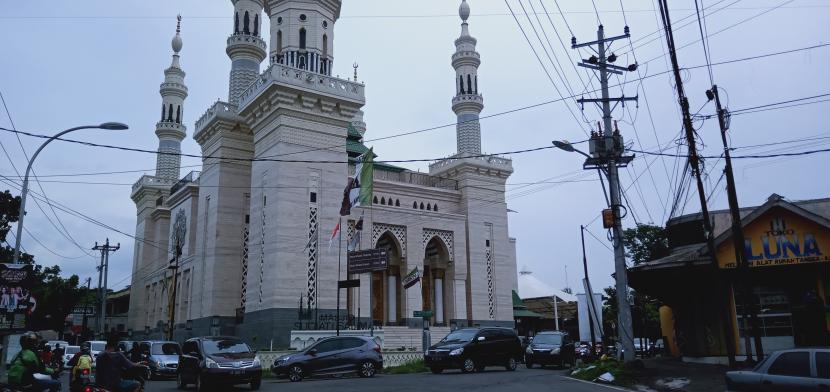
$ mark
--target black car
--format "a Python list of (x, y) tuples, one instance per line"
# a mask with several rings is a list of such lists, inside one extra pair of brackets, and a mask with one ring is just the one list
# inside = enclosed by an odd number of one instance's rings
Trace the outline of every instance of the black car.
[(151, 378), (164, 377), (176, 377), (179, 361), (182, 351), (178, 343), (170, 341), (143, 341), (139, 343), (139, 347), (142, 354), (142, 359), (148, 363)]
[(563, 368), (566, 363), (573, 365), (576, 358), (575, 349), (575, 345), (567, 333), (561, 332), (539, 332), (535, 336), (525, 351), (525, 362), (528, 369), (532, 368), (536, 363), (542, 366), (549, 365), (557, 365)]
[(332, 337), (322, 339), (312, 346), (304, 350), (294, 354), (285, 355), (276, 359), (271, 369), (272, 373), (280, 378), (288, 378), (291, 382), (296, 382), (313, 375), (328, 375), (333, 374), (356, 373), (361, 377), (370, 378), (383, 367), (383, 361), (380, 344), (368, 337)]
[(514, 371), (522, 357), (522, 345), (516, 333), (511, 329), (503, 328), (488, 327), (484, 328), (466, 328), (453, 331), (438, 343), (430, 347), (425, 356), (425, 362), (432, 372), (437, 374), (446, 369), (459, 369), (465, 373), (484, 370), (486, 366), (503, 366), (510, 371)]
[(183, 354), (180, 356), (177, 377), (177, 382), (179, 389), (185, 389), (188, 384), (195, 384), (197, 392), (215, 389), (213, 387), (242, 384), (250, 384), (251, 389), (256, 390), (261, 387), (262, 369), (260, 362), (256, 357), (256, 353), (245, 342), (235, 337), (214, 337), (200, 337), (187, 340), (182, 347)]

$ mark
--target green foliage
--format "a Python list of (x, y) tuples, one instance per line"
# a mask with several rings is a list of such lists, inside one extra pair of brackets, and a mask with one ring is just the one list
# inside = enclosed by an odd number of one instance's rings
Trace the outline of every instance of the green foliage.
[(631, 364), (625, 364), (613, 359), (606, 359), (577, 368), (571, 374), (572, 377), (587, 381), (593, 381), (606, 372), (611, 373), (615, 378), (613, 384), (628, 387), (630, 387), (636, 383), (639, 373), (638, 366)]
[(423, 373), (429, 371), (429, 370), (425, 365), (424, 359), (420, 359), (413, 362), (404, 365), (382, 369), (385, 374), (402, 374)]
[[(19, 217), (19, 210), (22, 199), (18, 196), (14, 196), (7, 190), (0, 194), (0, 263), (11, 263), (13, 259), (14, 248), (7, 238), (7, 236), (11, 228), (11, 224), (17, 222)], [(34, 263), (33, 256), (25, 253), (21, 251), (20, 260), (25, 263)]]
[(635, 265), (664, 257), (669, 254), (669, 249), (667, 236), (664, 227), (645, 224), (638, 224), (636, 228), (626, 229), (623, 233), (623, 243), (626, 250), (626, 256), (630, 258)]
[[(659, 302), (652, 298), (644, 294), (632, 290), (632, 296), (631, 311), (635, 338), (644, 337), (648, 337), (655, 338), (660, 336), (659, 325)], [(618, 312), (616, 288), (612, 286), (604, 288), (603, 303), (603, 319), (605, 323), (616, 322)]]

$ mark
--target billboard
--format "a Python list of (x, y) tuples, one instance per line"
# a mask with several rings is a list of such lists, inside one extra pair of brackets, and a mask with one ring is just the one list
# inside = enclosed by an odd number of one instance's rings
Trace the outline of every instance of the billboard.
[(0, 331), (18, 331), (27, 329), (27, 319), (34, 311), (37, 305), (37, 301), (32, 295), (30, 290), (32, 286), (33, 265), (29, 264), (0, 264)]

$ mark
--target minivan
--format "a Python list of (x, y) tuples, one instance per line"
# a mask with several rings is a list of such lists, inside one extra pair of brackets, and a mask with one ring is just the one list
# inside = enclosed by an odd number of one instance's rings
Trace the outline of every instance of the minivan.
[(572, 366), (575, 362), (575, 345), (567, 333), (555, 331), (544, 331), (536, 334), (531, 342), (526, 349), (525, 354), (525, 362), (528, 369), (530, 369), (535, 365), (545, 366), (546, 365), (556, 365), (563, 368), (566, 363)]
[(224, 336), (208, 336), (188, 339), (182, 346), (177, 375), (177, 388), (184, 390), (188, 384), (195, 384), (197, 392), (203, 392), (209, 390), (228, 390), (226, 386), (242, 384), (250, 384), (250, 390), (257, 390), (261, 387), (262, 368), (254, 350), (239, 338)]
[(480, 328), (465, 328), (452, 331), (438, 343), (430, 347), (425, 355), (425, 363), (435, 375), (446, 369), (459, 369), (465, 373), (483, 371), (486, 366), (503, 366), (509, 371), (514, 371), (522, 357), (522, 345), (516, 333), (511, 328), (484, 327)]

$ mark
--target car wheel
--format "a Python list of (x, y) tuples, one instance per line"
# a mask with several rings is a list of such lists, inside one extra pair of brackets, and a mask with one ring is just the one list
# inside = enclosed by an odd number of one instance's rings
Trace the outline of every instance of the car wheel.
[(252, 380), (250, 384), (250, 386), (251, 390), (259, 390), (261, 386), (261, 378), (257, 378), (253, 380)]
[(443, 368), (437, 367), (430, 367), (430, 371), (434, 374), (440, 374), (443, 372)]
[(370, 361), (366, 361), (361, 364), (358, 373), (360, 377), (367, 378), (375, 377), (374, 376), (376, 372), (376, 368), (374, 362)]
[(509, 358), (505, 366), (507, 371), (515, 371), (518, 365), (518, 363), (515, 358), (511, 358), (513, 357)]
[(533, 362), (529, 361), (526, 360), (526, 365), (527, 369), (532, 369), (534, 365)]
[(473, 359), (468, 357), (468, 358), (464, 359), (461, 370), (464, 373), (468, 373), (476, 371), (478, 368), (474, 360)]
[(291, 382), (297, 382), (301, 381), (304, 377), (304, 373), (302, 368), (298, 365), (293, 365), (289, 368), (288, 373), (288, 377)]
[(187, 385), (181, 373), (178, 373), (177, 376), (177, 387), (179, 390), (183, 390), (186, 389)]

